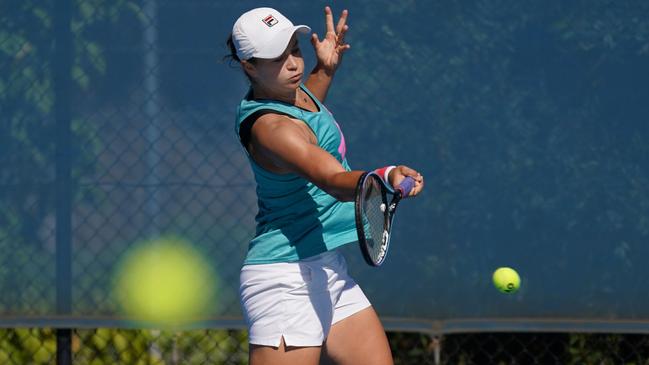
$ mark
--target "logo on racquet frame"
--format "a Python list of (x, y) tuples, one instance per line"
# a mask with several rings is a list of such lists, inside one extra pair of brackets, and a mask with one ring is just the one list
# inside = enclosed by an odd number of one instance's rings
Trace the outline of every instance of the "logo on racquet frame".
[(277, 24), (278, 22), (278, 20), (271, 15), (269, 15), (261, 20), (269, 27), (271, 27)]
[(389, 234), (388, 231), (383, 231), (381, 245), (377, 259), (379, 261), (381, 261), (386, 254), (388, 245), (389, 238)]

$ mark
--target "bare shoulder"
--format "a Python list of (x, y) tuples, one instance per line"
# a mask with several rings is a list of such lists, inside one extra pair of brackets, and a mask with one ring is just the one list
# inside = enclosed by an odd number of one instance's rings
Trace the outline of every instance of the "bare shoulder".
[(263, 115), (258, 118), (253, 126), (253, 131), (262, 132), (276, 132), (277, 130), (290, 129), (294, 128), (294, 124), (291, 118), (285, 115), (270, 113), (268, 113)]
[(248, 146), (248, 151), (257, 163), (268, 170), (277, 173), (281, 173), (296, 172), (291, 160), (303, 158), (307, 150), (317, 143), (313, 134), (304, 122), (289, 117), (284, 115), (268, 113), (259, 117), (252, 126), (250, 143)]
[(269, 143), (284, 142), (295, 139), (302, 140), (308, 143), (315, 143), (315, 137), (309, 127), (302, 121), (278, 114), (269, 113), (260, 116), (254, 124), (251, 131), (253, 143), (265, 145)]

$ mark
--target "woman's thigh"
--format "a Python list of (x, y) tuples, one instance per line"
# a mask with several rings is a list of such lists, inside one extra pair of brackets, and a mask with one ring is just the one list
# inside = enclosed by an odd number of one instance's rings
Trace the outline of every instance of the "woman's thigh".
[(388, 341), (383, 327), (373, 307), (368, 307), (338, 322), (333, 325), (323, 347), (323, 363), (342, 365), (360, 365), (364, 364), (379, 365), (393, 365), (392, 356)]
[(317, 346), (309, 347), (286, 347), (283, 338), (279, 347), (275, 347), (255, 345), (250, 345), (250, 353), (249, 355), (250, 365), (284, 365), (291, 364), (318, 365), (319, 363), (321, 352), (321, 347)]

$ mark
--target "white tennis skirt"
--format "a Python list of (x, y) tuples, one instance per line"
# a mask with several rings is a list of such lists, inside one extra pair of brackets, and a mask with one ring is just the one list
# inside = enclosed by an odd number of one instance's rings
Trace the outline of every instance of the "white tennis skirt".
[(247, 265), (243, 266), (240, 277), (240, 298), (249, 333), (250, 344), (279, 347), (283, 336), (286, 346), (321, 346), (326, 338), (332, 325), (341, 320), (370, 306), (370, 303), (360, 288), (348, 274), (345, 259), (339, 252), (334, 250), (297, 262)]

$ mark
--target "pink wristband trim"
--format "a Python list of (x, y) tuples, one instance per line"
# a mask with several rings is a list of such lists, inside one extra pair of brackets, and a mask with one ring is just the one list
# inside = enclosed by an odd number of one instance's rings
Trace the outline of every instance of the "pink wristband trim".
[(391, 187), (391, 185), (389, 182), (389, 173), (397, 166), (393, 165), (389, 165), (391, 166), (386, 166), (375, 170), (374, 172), (382, 178), (384, 183), (389, 187)]

